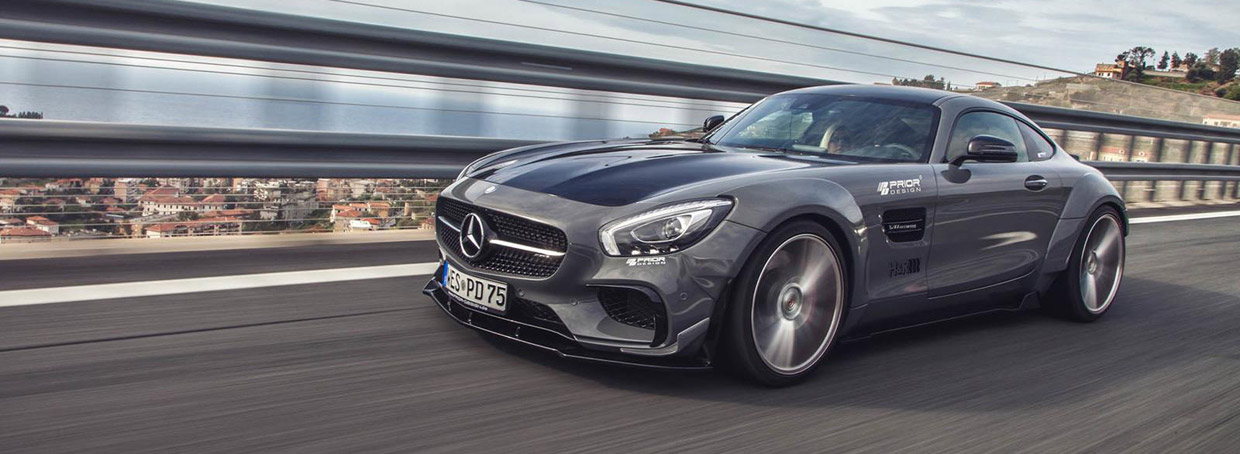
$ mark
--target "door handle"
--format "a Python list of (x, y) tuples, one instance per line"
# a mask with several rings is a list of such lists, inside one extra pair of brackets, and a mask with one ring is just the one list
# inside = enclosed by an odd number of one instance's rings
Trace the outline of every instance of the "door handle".
[(1025, 187), (1030, 190), (1035, 191), (1039, 191), (1047, 187), (1049, 183), (1048, 180), (1041, 176), (1037, 175), (1034, 175), (1027, 178), (1024, 183)]

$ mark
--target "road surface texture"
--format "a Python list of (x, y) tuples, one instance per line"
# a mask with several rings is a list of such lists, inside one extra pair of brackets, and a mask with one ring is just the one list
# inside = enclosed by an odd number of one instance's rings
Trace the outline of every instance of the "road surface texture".
[[(985, 315), (841, 345), (811, 380), (786, 390), (756, 387), (719, 373), (675, 373), (577, 363), (491, 339), (454, 324), (418, 292), (427, 278), (420, 276), (0, 308), (0, 453), (128, 452), (692, 452), (1237, 452), (1240, 440), (1240, 217), (1133, 225), (1127, 271), (1119, 298), (1105, 319), (1093, 324), (1070, 323), (1032, 312)], [(0, 291), (78, 285), (425, 262), (435, 260), (432, 242), (399, 242), (278, 249), (0, 261)]]

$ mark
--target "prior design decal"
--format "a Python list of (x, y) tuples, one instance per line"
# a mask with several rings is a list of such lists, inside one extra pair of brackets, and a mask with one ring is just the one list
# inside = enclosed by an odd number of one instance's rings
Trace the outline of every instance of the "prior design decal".
[(666, 257), (641, 257), (639, 258), (630, 258), (626, 260), (627, 265), (631, 267), (636, 266), (666, 265)]
[(894, 277), (912, 274), (919, 273), (921, 268), (921, 258), (911, 258), (906, 260), (893, 261), (889, 262), (889, 277)]
[(923, 177), (919, 175), (916, 179), (893, 180), (880, 182), (878, 186), (878, 193), (883, 196), (890, 195), (907, 194), (912, 193), (921, 192), (922, 188), (921, 183)]

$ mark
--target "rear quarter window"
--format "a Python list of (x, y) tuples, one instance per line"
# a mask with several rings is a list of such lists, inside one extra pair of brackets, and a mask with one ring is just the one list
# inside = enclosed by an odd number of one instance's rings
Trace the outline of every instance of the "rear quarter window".
[(1030, 161), (1041, 161), (1049, 159), (1054, 155), (1055, 145), (1027, 124), (1017, 121), (1018, 124), (1025, 141)]

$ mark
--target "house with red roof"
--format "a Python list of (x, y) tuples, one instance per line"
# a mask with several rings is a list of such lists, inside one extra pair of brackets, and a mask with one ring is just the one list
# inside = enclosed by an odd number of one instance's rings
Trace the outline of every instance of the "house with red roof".
[(42, 216), (33, 216), (26, 218), (26, 224), (31, 227), (38, 229), (53, 235), (59, 234), (60, 230), (59, 223)]
[(31, 227), (9, 227), (0, 229), (0, 244), (27, 243), (51, 241), (52, 234), (40, 229)]

